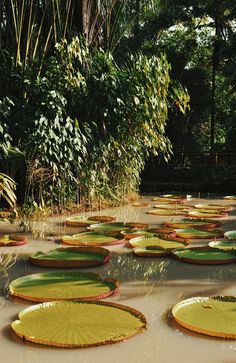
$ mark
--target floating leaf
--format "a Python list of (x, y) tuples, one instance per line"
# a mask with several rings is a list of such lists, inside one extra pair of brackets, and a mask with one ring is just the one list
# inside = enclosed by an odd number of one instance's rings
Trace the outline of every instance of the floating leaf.
[(182, 326), (193, 331), (216, 337), (236, 339), (236, 298), (224, 296), (226, 297), (194, 297), (180, 302), (173, 307), (172, 312), (174, 319)]
[(85, 301), (69, 302), (64, 301), (60, 302), (53, 302), (45, 303), (29, 307), (20, 312), (19, 319), (10, 324), (14, 332), (20, 337), (31, 342), (54, 346), (58, 346), (71, 348), (75, 347), (82, 348), (114, 343), (122, 341), (144, 331), (147, 323), (145, 317), (138, 311), (132, 308), (122, 305), (109, 302), (97, 302)]
[(110, 279), (103, 279), (100, 275), (92, 273), (84, 273), (69, 271), (71, 272), (52, 272), (37, 274), (33, 274), (18, 278), (10, 283), (9, 288), (10, 294), (27, 300), (40, 302), (58, 300), (94, 299), (100, 299), (111, 295), (118, 291), (119, 284), (116, 280)]
[(103, 233), (95, 232), (86, 232), (78, 234), (77, 234), (70, 236), (64, 236), (62, 237), (62, 241), (64, 244), (78, 246), (97, 246), (121, 244), (124, 242), (124, 238), (120, 235), (108, 235)]
[(37, 252), (29, 256), (29, 260), (32, 264), (40, 266), (51, 267), (88, 267), (100, 265), (106, 263), (110, 258), (110, 252), (104, 248), (98, 247), (74, 247), (70, 248), (60, 248), (47, 252)]
[(188, 248), (176, 250), (172, 251), (173, 256), (182, 261), (190, 263), (201, 264), (225, 264), (229, 263), (236, 262), (236, 255), (234, 252), (228, 251), (222, 251), (218, 249), (209, 247), (194, 247), (192, 248)]

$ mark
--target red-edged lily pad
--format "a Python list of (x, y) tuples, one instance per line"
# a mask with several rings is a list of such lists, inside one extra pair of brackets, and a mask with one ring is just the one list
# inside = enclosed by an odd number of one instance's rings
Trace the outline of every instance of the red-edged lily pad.
[(210, 212), (202, 212), (194, 210), (190, 211), (189, 211), (187, 215), (188, 217), (202, 219), (222, 219), (228, 217), (228, 214), (224, 213), (216, 212), (218, 211)]
[(176, 258), (184, 262), (196, 264), (226, 264), (236, 262), (236, 254), (232, 251), (222, 251), (216, 248), (212, 248), (207, 246), (208, 247), (196, 247), (174, 250), (172, 251), (172, 255)]
[(71, 236), (63, 236), (61, 240), (63, 244), (69, 245), (72, 246), (104, 246), (120, 244), (124, 243), (124, 238), (122, 235), (118, 234), (114, 234), (110, 235), (94, 231), (90, 231), (92, 232), (85, 232), (77, 234), (75, 234)]
[(9, 287), (9, 291), (11, 295), (27, 300), (40, 302), (64, 300), (95, 300), (105, 298), (119, 291), (119, 282), (110, 278), (104, 278), (100, 275), (92, 273), (86, 273), (71, 271), (67, 272), (51, 272), (29, 275), (18, 278), (10, 283)]
[(47, 267), (60, 267), (64, 268), (87, 267), (91, 267), (101, 265), (109, 261), (110, 257), (110, 251), (104, 248), (100, 247), (69, 247), (67, 248), (59, 248), (52, 250), (48, 252), (43, 252), (39, 251), (29, 256), (29, 261), (33, 264), (38, 266)]
[(222, 226), (222, 222), (212, 220), (200, 219), (184, 218), (184, 219), (173, 221), (167, 222), (169, 221), (164, 222), (163, 225), (169, 228), (177, 229), (186, 228), (199, 228), (204, 230), (206, 229), (210, 229)]
[(203, 230), (190, 228), (185, 228), (187, 229), (176, 229), (176, 236), (188, 239), (202, 239), (215, 238), (219, 238), (223, 237), (224, 233), (223, 231), (219, 230), (210, 230), (212, 231), (207, 230)]
[(1, 235), (0, 238), (0, 246), (2, 247), (15, 246), (19, 246), (24, 245), (28, 242), (27, 241), (26, 237), (18, 235)]
[(201, 211), (203, 210), (207, 212), (211, 213), (211, 211), (225, 212), (232, 211), (234, 208), (231, 206), (224, 206), (216, 204), (195, 204), (194, 206), (195, 208), (200, 210)]

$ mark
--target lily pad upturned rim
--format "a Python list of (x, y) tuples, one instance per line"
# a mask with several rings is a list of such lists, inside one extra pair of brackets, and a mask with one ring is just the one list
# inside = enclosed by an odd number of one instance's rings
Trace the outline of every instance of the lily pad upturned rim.
[(161, 227), (142, 228), (144, 229), (138, 228), (140, 229), (135, 228), (127, 231), (128, 230), (121, 231), (120, 233), (125, 236), (125, 239), (128, 240), (132, 238), (144, 236), (158, 235), (172, 237), (176, 237), (176, 233), (174, 229), (160, 226)]
[[(106, 298), (119, 292), (120, 285), (119, 281), (110, 277), (106, 278), (99, 274), (91, 272), (78, 272), (73, 270), (71, 271), (65, 271), (49, 272), (30, 274), (12, 280), (8, 287), (9, 293), (11, 296), (21, 298), (28, 301), (40, 302), (61, 301), (89, 300), (98, 300)], [(35, 280), (41, 276), (46, 275), (60, 275), (60, 274), (64, 275), (75, 274), (84, 276), (99, 281), (111, 284), (114, 286), (110, 291), (97, 295), (93, 295), (84, 297), (78, 297), (80, 296), (65, 298), (67, 297), (59, 297), (61, 298), (53, 297), (48, 297), (32, 296), (17, 292), (14, 292), (14, 285), (22, 281), (29, 279)]]
[[(224, 303), (236, 303), (236, 298), (232, 296), (209, 296), (205, 297), (200, 296), (196, 297), (192, 297), (179, 302), (172, 309), (172, 315), (174, 320), (181, 326), (195, 332), (215, 337), (217, 338), (236, 339), (236, 332), (234, 333), (226, 333), (228, 332), (209, 330), (207, 329), (198, 325), (193, 325), (193, 323), (188, 323), (182, 319), (182, 320), (177, 316), (178, 314), (179, 309), (184, 308), (184, 307), (190, 305), (188, 304), (200, 303), (198, 302), (203, 303), (203, 308), (205, 308), (206, 310), (214, 308), (211, 304), (214, 304), (214, 300), (222, 301)], [(217, 315), (215, 320), (217, 325)]]
[[(116, 232), (116, 234), (114, 233), (112, 234), (104, 233), (104, 237), (108, 237), (106, 238), (113, 237), (114, 239), (115, 240), (108, 242), (105, 241), (101, 242), (93, 242), (92, 237), (90, 242), (80, 242), (78, 238), (77, 243), (76, 243), (70, 242), (70, 241), (69, 239), (65, 239), (66, 236), (63, 236), (61, 239), (62, 244), (67, 245), (81, 247), (87, 247), (91, 246), (95, 247), (106, 246), (114, 245), (123, 244), (125, 241), (124, 237)], [(78, 233), (79, 234), (75, 234), (77, 237), (77, 235), (83, 237), (81, 236), (86, 235), (94, 233), (99, 233), (99, 232), (94, 230), (90, 230), (90, 231)], [(74, 239), (74, 242), (77, 240), (75, 239)], [(71, 240), (72, 242), (73, 240), (73, 238)], [(73, 235), (71, 236), (72, 238), (73, 236)]]
[[(236, 239), (236, 230), (230, 230), (232, 231), (228, 231), (224, 233), (224, 235), (227, 239), (232, 240), (232, 239)], [(234, 237), (232, 237), (230, 236), (234, 235)]]
[(60, 267), (64, 268), (83, 267), (92, 267), (101, 265), (107, 263), (110, 259), (110, 255), (111, 255), (110, 251), (102, 247), (88, 246), (84, 246), (80, 247), (76, 247), (58, 248), (48, 252), (61, 251), (66, 251), (85, 252), (103, 255), (103, 259), (101, 260), (97, 259), (97, 260), (70, 260), (52, 260), (45, 258), (38, 258), (35, 253), (30, 255), (29, 256), (29, 262), (34, 265), (38, 266), (47, 267)]
[(223, 199), (230, 200), (236, 200), (236, 195), (232, 195), (228, 196), (224, 196)]
[(78, 215), (76, 216), (67, 218), (65, 221), (65, 223), (67, 226), (74, 227), (86, 227), (90, 225), (94, 224), (94, 222), (99, 223), (98, 221), (93, 221), (88, 217), (82, 216), (78, 216)]
[(175, 204), (181, 204), (185, 205), (187, 203), (187, 199), (176, 199), (164, 198), (156, 197), (151, 200), (159, 203)]
[(150, 204), (146, 202), (142, 203), (143, 202), (137, 202), (132, 204), (133, 207), (137, 207), (141, 208), (150, 207)]
[(185, 215), (186, 213), (186, 211), (184, 210), (165, 209), (152, 209), (146, 212), (146, 214), (147, 214), (159, 216), (170, 216), (181, 215)]
[(182, 194), (183, 195), (178, 194), (174, 194), (171, 193), (167, 194), (161, 194), (160, 196), (161, 198), (172, 199), (178, 199), (176, 200), (182, 199), (186, 199), (186, 195)]
[[(189, 222), (189, 226), (193, 225), (192, 226), (192, 228), (198, 229), (199, 228), (203, 230), (206, 230), (222, 226), (222, 222), (221, 222), (217, 220), (217, 221), (206, 219), (188, 218), (184, 218), (183, 221), (182, 220), (174, 221), (166, 221), (162, 224), (165, 226), (172, 228), (187, 228), (186, 226)], [(198, 224), (197, 226), (196, 222), (200, 222), (199, 226)], [(180, 227), (180, 224), (182, 223), (183, 227)]]
[[(205, 265), (217, 265), (235, 263), (236, 261), (236, 253), (234, 258), (230, 259), (226, 259), (218, 260), (197, 259), (187, 257), (179, 256), (178, 253), (182, 251), (186, 252), (188, 250), (198, 251), (197, 250), (208, 252), (213, 252), (213, 251), (217, 252), (221, 251), (219, 249), (210, 247), (208, 246), (203, 246), (201, 247), (187, 247), (185, 251), (185, 247), (184, 249), (180, 249), (180, 248), (172, 250), (171, 253), (174, 258), (183, 262), (194, 264)], [(222, 253), (227, 253), (226, 251), (222, 251)]]
[(228, 217), (228, 214), (226, 213), (205, 213), (194, 210), (193, 211), (189, 211), (186, 215), (186, 217), (201, 219), (223, 219)]
[[(171, 242), (175, 243), (179, 243), (183, 245), (183, 249), (184, 248), (189, 246), (189, 242), (188, 240), (176, 237), (174, 238), (163, 237), (158, 235), (155, 235), (151, 236), (143, 236), (137, 237), (130, 239), (127, 243), (127, 247), (132, 248), (130, 249), (139, 248), (139, 246), (136, 246), (132, 244), (139, 241), (145, 241), (145, 239), (156, 238), (160, 239), (161, 241), (165, 241), (171, 243)], [(166, 251), (170, 251), (173, 249), (177, 249), (177, 247), (169, 248), (165, 248), (159, 245), (152, 245), (156, 248), (165, 249)], [(141, 246), (144, 247), (148, 247), (146, 246)]]
[(192, 207), (188, 205), (178, 204), (162, 203), (157, 204), (153, 205), (153, 208), (156, 209), (161, 209), (175, 211), (175, 210), (180, 211), (186, 211), (192, 208)]
[[(18, 320), (16, 320), (11, 323), (11, 327), (15, 334), (24, 340), (39, 344), (43, 344), (44, 345), (61, 347), (66, 348), (86, 348), (118, 343), (128, 339), (138, 334), (143, 332), (147, 327), (147, 321), (144, 315), (139, 311), (131, 307), (116, 303), (112, 302), (104, 301), (89, 301), (81, 300), (79, 301), (58, 301), (46, 302), (28, 307), (21, 311), (18, 315)], [(103, 340), (99, 342), (84, 344), (66, 344), (46, 341), (31, 335), (27, 336), (28, 335), (23, 335), (15, 329), (16, 324), (20, 323), (22, 318), (26, 314), (32, 312), (32, 310), (48, 307), (56, 305), (61, 305), (68, 304), (74, 304), (101, 305), (105, 306), (119, 309), (127, 312), (135, 316), (143, 324), (141, 328), (137, 329), (135, 333), (134, 333), (129, 336), (122, 336), (122, 334), (115, 339), (109, 339)]]
[(195, 208), (198, 210), (209, 210), (209, 213), (211, 210), (226, 212), (231, 211), (235, 208), (232, 206), (223, 205), (213, 204), (203, 204), (197, 203), (199, 204), (195, 204), (194, 207)]
[(95, 215), (88, 217), (88, 220), (95, 221), (103, 223), (108, 222), (112, 222), (116, 220), (116, 217), (103, 215)]
[[(192, 228), (185, 228), (183, 229), (176, 229), (176, 236), (188, 239), (205, 239), (216, 238), (220, 238), (224, 236), (224, 231), (222, 230), (215, 230), (217, 229), (211, 230), (201, 230), (200, 228), (196, 229)], [(198, 235), (199, 232), (203, 232), (209, 234), (207, 235)], [(189, 234), (188, 235), (182, 230), (189, 230)]]
[[(157, 257), (164, 257), (172, 255), (170, 250), (155, 246), (149, 246), (147, 247), (137, 247), (132, 249), (132, 251), (135, 256), (148, 258), (148, 257), (152, 258), (152, 257), (156, 258)], [(158, 253), (153, 251), (155, 251), (155, 250), (159, 251)]]
[[(0, 247), (4, 247), (19, 246), (27, 244), (27, 238), (25, 236), (17, 235), (1, 235), (0, 237)], [(1, 239), (5, 239), (4, 238), (8, 239), (10, 241), (7, 243), (1, 242)]]
[[(117, 234), (122, 232), (126, 230), (129, 231), (132, 229), (141, 229), (148, 228), (148, 224), (147, 223), (135, 222), (110, 222), (112, 223), (108, 223), (94, 224), (87, 228), (89, 231), (93, 231), (95, 232), (101, 230), (101, 232), (102, 234), (104, 229), (104, 234), (111, 235)], [(110, 231), (106, 229), (109, 226), (114, 227), (118, 226), (118, 230), (114, 229)], [(119, 230), (122, 228), (124, 230)]]

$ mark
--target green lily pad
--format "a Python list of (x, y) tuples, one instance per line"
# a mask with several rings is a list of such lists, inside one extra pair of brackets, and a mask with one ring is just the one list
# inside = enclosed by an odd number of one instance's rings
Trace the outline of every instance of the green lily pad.
[(119, 285), (118, 281), (111, 279), (103, 279), (100, 275), (92, 273), (85, 273), (69, 271), (70, 272), (52, 272), (36, 274), (33, 274), (18, 278), (10, 283), (9, 288), (10, 294), (27, 300), (41, 302), (57, 300), (67, 300), (90, 299), (100, 299), (111, 295), (118, 291)]
[(93, 221), (94, 224), (94, 220), (96, 223), (101, 222), (99, 223), (112, 222), (116, 220), (116, 218), (115, 217), (102, 215), (95, 215), (97, 216), (93, 215), (95, 216), (91, 216), (87, 219)]
[(187, 211), (176, 209), (177, 210), (173, 209), (153, 209), (148, 211), (145, 213), (153, 215), (166, 216), (180, 215), (184, 215), (188, 212)]
[(136, 229), (134, 230), (129, 230), (121, 231), (121, 234), (124, 235), (124, 236), (126, 240), (130, 240), (132, 238), (143, 236), (152, 236), (156, 234), (150, 229)]
[(97, 223), (95, 224), (100, 223), (96, 220), (92, 220), (87, 217), (81, 216), (75, 216), (66, 219), (66, 225), (74, 227), (87, 227), (91, 225)]
[(236, 250), (236, 240), (227, 240), (224, 239), (216, 241), (211, 241), (208, 245), (213, 248), (217, 248), (223, 250)]
[(232, 239), (236, 239), (236, 230), (232, 230), (232, 231), (225, 232), (224, 235), (225, 237), (231, 240)]
[(23, 236), (17, 235), (11, 235), (13, 236), (7, 235), (0, 235), (0, 246), (3, 247), (14, 246), (18, 246), (23, 245), (27, 243), (27, 239)]
[(177, 237), (181, 237), (189, 239), (197, 239), (214, 238), (218, 238), (223, 237), (224, 233), (224, 232), (220, 230), (215, 230), (211, 231), (196, 229), (190, 228), (186, 228), (184, 229), (176, 229), (176, 235)]
[(83, 232), (85, 233), (81, 233), (70, 236), (63, 236), (62, 239), (62, 243), (67, 244), (65, 245), (82, 246), (105, 246), (119, 244), (123, 243), (124, 241), (123, 237), (120, 235), (108, 235), (101, 232)]
[(213, 212), (216, 211), (221, 211), (225, 212), (233, 210), (233, 207), (231, 206), (226, 206), (214, 204), (197, 204), (193, 206), (197, 209), (208, 211), (209, 209), (210, 213), (212, 210)]
[(73, 301), (62, 301), (58, 302), (52, 302), (35, 305), (27, 308), (20, 312), (19, 319), (10, 324), (14, 332), (23, 339), (31, 342), (53, 346), (73, 348), (81, 348), (109, 344), (122, 341), (144, 331), (147, 323), (145, 317), (138, 311), (132, 308), (122, 305), (109, 302)]
[(37, 252), (29, 256), (29, 260), (32, 264), (40, 266), (51, 267), (90, 267), (100, 265), (105, 263), (109, 261), (110, 256), (110, 252), (104, 248), (98, 247), (74, 247), (70, 248), (60, 248), (52, 250), (48, 252)]
[(98, 224), (94, 224), (90, 226), (90, 229), (99, 233), (105, 233), (110, 234), (119, 233), (124, 230), (129, 230), (135, 227), (127, 223), (120, 222), (116, 222), (114, 223), (108, 223)]
[(159, 209), (171, 210), (184, 211), (188, 209), (193, 208), (191, 206), (178, 204), (169, 204), (162, 203), (154, 205), (154, 208)]
[(187, 199), (175, 199), (160, 197), (156, 197), (151, 200), (154, 201), (158, 203), (169, 204), (185, 204), (187, 203)]
[(154, 248), (153, 246), (149, 247), (145, 247), (135, 248), (131, 251), (135, 254), (133, 255), (135, 255), (139, 257), (161, 257), (168, 256), (170, 255), (170, 251), (168, 250), (158, 248)]
[(232, 297), (221, 297), (218, 296), (214, 297), (193, 297), (180, 302), (173, 307), (172, 311), (173, 317), (177, 322), (179, 324), (186, 328), (196, 332), (216, 337), (235, 339), (236, 337), (236, 298)]
[(186, 199), (186, 195), (172, 194), (164, 194), (159, 196), (162, 198), (171, 199)]
[(157, 246), (162, 248), (163, 249), (167, 249), (169, 250), (177, 248), (182, 248), (188, 244), (185, 242), (180, 242), (169, 239), (164, 239), (157, 236), (153, 236), (151, 237), (140, 237), (134, 238), (129, 240), (129, 245), (133, 248), (137, 248), (153, 246)]
[(176, 221), (164, 222), (164, 226), (177, 229), (191, 228), (195, 228), (208, 229), (217, 227), (222, 226), (222, 223), (218, 221), (201, 219), (197, 219), (186, 218)]
[(221, 251), (221, 250), (209, 247), (194, 247), (192, 248), (188, 248), (176, 250), (172, 251), (173, 256), (182, 261), (190, 263), (201, 264), (225, 264), (229, 263), (236, 262), (236, 255), (234, 252), (228, 251)]
[(168, 235), (171, 238), (176, 236), (176, 233), (174, 229), (162, 227), (156, 227), (154, 228), (138, 229), (134, 229), (126, 231), (121, 231), (121, 235), (122, 233), (124, 235), (126, 240), (131, 240), (129, 239), (137, 237), (142, 236), (148, 236), (150, 237), (155, 235), (164, 236)]
[(204, 211), (200, 211), (192, 210), (187, 212), (187, 215), (192, 218), (209, 219), (220, 218), (225, 218), (229, 215), (227, 213), (223, 213), (216, 211), (212, 212), (214, 211), (208, 212)]

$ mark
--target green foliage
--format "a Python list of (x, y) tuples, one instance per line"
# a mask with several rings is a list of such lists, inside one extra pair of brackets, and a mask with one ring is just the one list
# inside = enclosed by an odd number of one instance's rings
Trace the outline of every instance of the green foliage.
[[(63, 205), (82, 196), (91, 201), (95, 198), (110, 198), (121, 200), (138, 188), (140, 173), (144, 166), (146, 158), (152, 153), (162, 153), (167, 159), (171, 149), (169, 140), (165, 135), (165, 127), (168, 116), (168, 108), (171, 103), (185, 112), (189, 100), (186, 90), (180, 87), (172, 88), (170, 98), (170, 67), (164, 55), (150, 57), (140, 54), (131, 56), (123, 66), (118, 66), (109, 52), (89, 48), (84, 40), (76, 37), (69, 43), (65, 40), (57, 44), (54, 54), (45, 61), (40, 73), (34, 72), (34, 66), (26, 67), (12, 64), (9, 58), (8, 66), (12, 70), (7, 80), (4, 74), (0, 74), (5, 83), (6, 94), (2, 93), (2, 99), (9, 96), (13, 101), (6, 117), (6, 124), (10, 132), (14, 146), (18, 147), (25, 154), (26, 170), (26, 197), (41, 207), (48, 205)], [(15, 88), (18, 85), (17, 95)]]
[(7, 201), (7, 202), (11, 207), (15, 207), (16, 201), (16, 197), (15, 192), (14, 192), (16, 188), (16, 184), (13, 179), (6, 175), (7, 174), (0, 173), (0, 199), (2, 198)]

